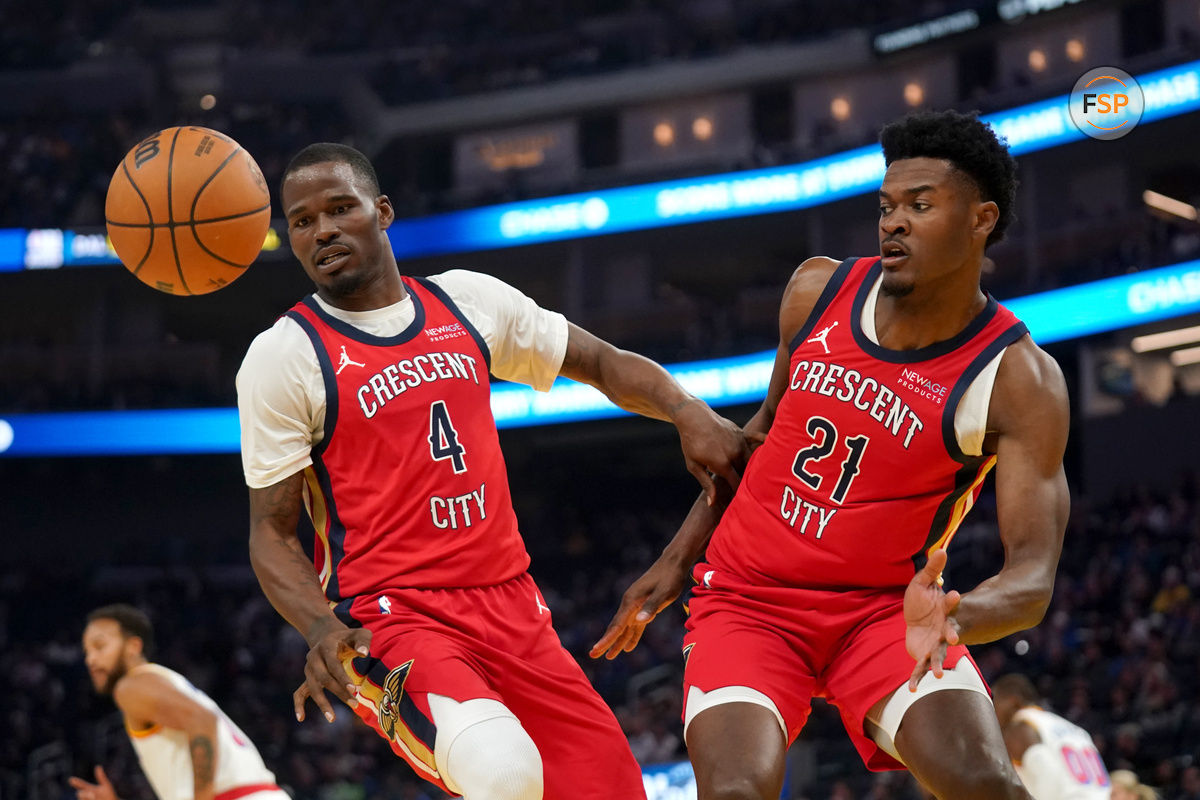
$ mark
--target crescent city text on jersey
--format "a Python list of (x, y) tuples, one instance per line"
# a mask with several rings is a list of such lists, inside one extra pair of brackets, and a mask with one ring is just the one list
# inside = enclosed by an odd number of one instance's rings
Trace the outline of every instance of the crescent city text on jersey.
[(894, 391), (882, 385), (874, 378), (862, 375), (859, 371), (837, 364), (814, 360), (802, 360), (797, 362), (788, 387), (794, 391), (806, 391), (851, 404), (877, 422), (894, 437), (901, 438), (903, 447), (908, 449), (914, 435), (925, 427), (920, 418)]
[(431, 352), (408, 358), (401, 359), (370, 376), (357, 390), (356, 395), (366, 419), (372, 418), (387, 402), (424, 383), (442, 380), (470, 380), (478, 385), (480, 381), (475, 358), (459, 352)]

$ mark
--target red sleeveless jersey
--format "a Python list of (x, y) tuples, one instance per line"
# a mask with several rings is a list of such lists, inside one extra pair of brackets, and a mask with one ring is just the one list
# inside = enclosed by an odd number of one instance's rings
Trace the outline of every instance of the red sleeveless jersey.
[(788, 384), (765, 443), (752, 455), (740, 488), (710, 541), (706, 561), (754, 583), (824, 587), (896, 587), (906, 585), (933, 549), (945, 546), (976, 499), (995, 456), (968, 456), (961, 451), (954, 432), (955, 410), (969, 385), (1001, 350), (1027, 333), (1024, 324), (989, 296), (986, 308), (955, 338), (912, 351), (887, 350), (870, 340), (861, 329), (862, 313), (868, 294), (883, 271), (878, 258), (846, 259), (834, 273), (809, 318), (792, 342)]
[(314, 345), (325, 383), (327, 406), (323, 439), (312, 449), (313, 465), (305, 470), (304, 500), (315, 530), (313, 561), (330, 604), (390, 589), (468, 587), (500, 584), (524, 572), (530, 563), (513, 512), (505, 466), (490, 405), (489, 353), (483, 339), (440, 287), (423, 279), (404, 278), (416, 315), (406, 330), (393, 337), (375, 337), (331, 316), (309, 296), (286, 313), (304, 329)]

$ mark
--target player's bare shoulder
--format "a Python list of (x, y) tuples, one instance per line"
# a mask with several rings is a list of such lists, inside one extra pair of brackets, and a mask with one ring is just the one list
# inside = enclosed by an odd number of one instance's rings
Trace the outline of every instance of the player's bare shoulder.
[(1003, 434), (1027, 432), (1030, 436), (1044, 438), (1046, 445), (1062, 443), (1064, 448), (1069, 421), (1069, 402), (1066, 382), (1059, 364), (1026, 335), (1008, 347), (998, 368), (988, 415), (988, 429)]
[(780, 310), (780, 322), (781, 340), (785, 342), (790, 341), (807, 320), (829, 281), (841, 263), (829, 257), (819, 256), (807, 259), (794, 271), (785, 289)]

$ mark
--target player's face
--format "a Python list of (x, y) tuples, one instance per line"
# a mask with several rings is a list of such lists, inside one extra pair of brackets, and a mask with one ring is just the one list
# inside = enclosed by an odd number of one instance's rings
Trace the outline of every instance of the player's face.
[(118, 623), (110, 619), (98, 619), (89, 623), (85, 629), (82, 640), (86, 666), (96, 691), (102, 694), (110, 694), (118, 680), (128, 671), (127, 656), (130, 649), (130, 639), (124, 635)]
[(880, 207), (879, 238), (884, 276), (881, 291), (892, 296), (905, 296), (921, 285), (933, 284), (966, 268), (977, 269), (984, 242), (994, 223), (995, 204), (981, 201), (973, 183), (946, 160), (921, 157), (894, 161), (888, 168), (879, 193)]
[(390, 266), (384, 250), (390, 246), (384, 232), (395, 218), (389, 199), (383, 195), (376, 196), (348, 163), (328, 162), (300, 168), (287, 177), (282, 188), (281, 199), (287, 220), (289, 240), (293, 252), (324, 297), (335, 299), (362, 292), (383, 279)]

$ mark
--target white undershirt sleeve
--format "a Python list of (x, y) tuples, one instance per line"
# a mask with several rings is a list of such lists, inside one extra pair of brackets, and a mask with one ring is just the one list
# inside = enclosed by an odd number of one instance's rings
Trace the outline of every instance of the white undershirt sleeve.
[(500, 379), (526, 384), (540, 391), (548, 391), (560, 371), (566, 351), (568, 332), (567, 321), (561, 314), (544, 309), (518, 290), (498, 279), (481, 273), (456, 269), (429, 278), (442, 288), (481, 335), (488, 347), (491, 359), (491, 374)]
[(252, 488), (266, 488), (312, 464), (311, 447), (320, 440), (324, 421), (325, 401), (323, 380), (312, 344), (299, 325), (289, 318), (282, 317), (269, 329), (259, 334), (251, 344), (236, 377), (243, 469), (247, 485)]

